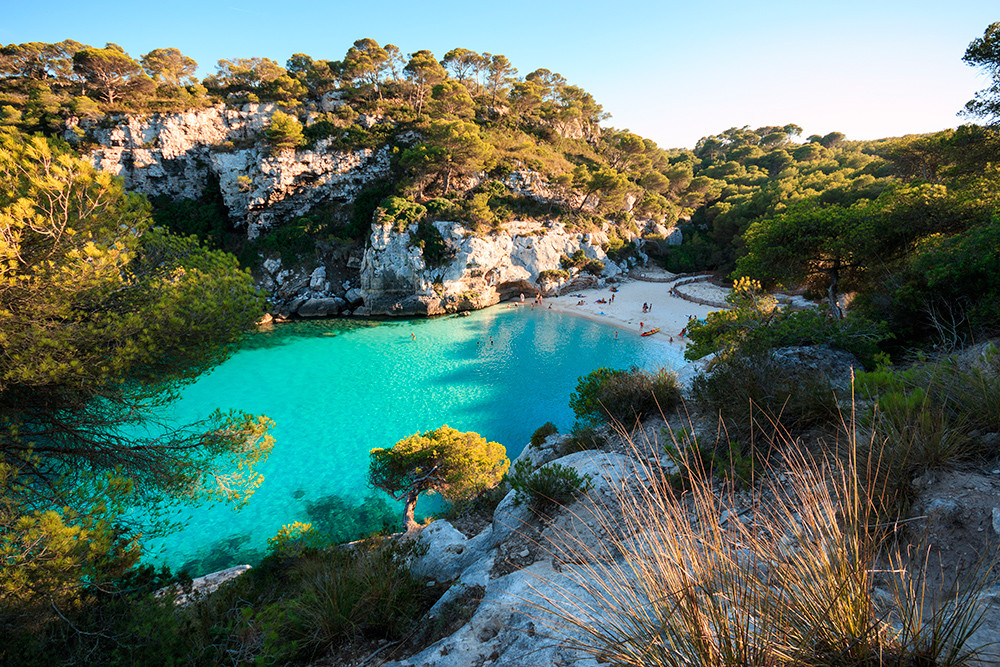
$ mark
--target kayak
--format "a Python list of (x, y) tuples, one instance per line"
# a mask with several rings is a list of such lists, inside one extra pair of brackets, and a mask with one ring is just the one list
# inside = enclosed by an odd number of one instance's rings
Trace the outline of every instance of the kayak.
[(658, 327), (647, 331), (640, 334), (642, 336), (649, 336), (654, 334), (660, 331), (660, 327)]

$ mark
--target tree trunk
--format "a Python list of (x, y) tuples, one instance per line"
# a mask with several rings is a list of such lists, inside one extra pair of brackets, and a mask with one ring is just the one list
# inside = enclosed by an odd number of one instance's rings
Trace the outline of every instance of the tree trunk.
[(828, 301), (831, 310), (831, 314), (834, 319), (843, 319), (843, 313), (839, 305), (837, 288), (839, 280), (839, 270), (840, 260), (834, 260), (832, 268), (822, 271), (828, 275), (830, 282), (828, 289)]
[(409, 534), (419, 530), (420, 526), (414, 519), (415, 506), (420, 492), (412, 491), (407, 496), (404, 508), (404, 531)]

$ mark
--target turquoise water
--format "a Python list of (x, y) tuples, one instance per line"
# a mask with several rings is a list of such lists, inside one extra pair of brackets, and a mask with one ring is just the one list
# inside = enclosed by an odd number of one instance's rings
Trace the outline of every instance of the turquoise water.
[(390, 446), (407, 435), (447, 424), (462, 431), (473, 430), (506, 446), (511, 459), (521, 451), (536, 428), (549, 420), (565, 432), (573, 425), (573, 415), (567, 404), (579, 376), (601, 366), (678, 367), (683, 350), (621, 330), (616, 341), (614, 327), (546, 310), (498, 307), (474, 313), (470, 316), (399, 322), (362, 322), (333, 320), (282, 325), (275, 332), (255, 335), (229, 360), (184, 389), (169, 418), (183, 424), (206, 416), (216, 409), (239, 409), (273, 418), (275, 445), (268, 461), (261, 468), (266, 480), (243, 509), (237, 512), (223, 505), (181, 508), (175, 519), (184, 523), (182, 530), (146, 542), (148, 561), (177, 568), (199, 559), (222, 542), (245, 549), (261, 549), (283, 524), (305, 520), (305, 502), (333, 494), (358, 501), (371, 493), (365, 482), (370, 448)]

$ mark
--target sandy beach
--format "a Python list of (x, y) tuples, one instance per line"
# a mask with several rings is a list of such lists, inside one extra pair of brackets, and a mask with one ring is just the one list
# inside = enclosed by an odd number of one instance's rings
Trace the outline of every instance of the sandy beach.
[[(683, 349), (688, 340), (680, 334), (691, 317), (702, 319), (710, 312), (720, 308), (697, 304), (669, 294), (674, 282), (649, 282), (637, 279), (631, 279), (615, 285), (617, 292), (611, 292), (609, 287), (581, 290), (570, 295), (544, 298), (541, 307), (591, 319), (636, 333), (656, 328), (661, 330), (650, 337), (658, 343), (676, 346)], [(686, 294), (709, 300), (722, 301), (728, 290), (706, 283), (696, 283), (680, 287)], [(642, 307), (644, 303), (653, 305), (649, 312), (643, 313)], [(533, 300), (527, 297), (522, 307), (530, 307)], [(602, 299), (607, 303), (596, 303)], [(663, 278), (670, 277), (664, 273)]]

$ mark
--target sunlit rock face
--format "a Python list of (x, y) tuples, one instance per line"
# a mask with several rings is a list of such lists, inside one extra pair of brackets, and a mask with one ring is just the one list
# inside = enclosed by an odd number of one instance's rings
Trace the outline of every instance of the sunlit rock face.
[(309, 150), (288, 150), (275, 153), (262, 137), (276, 108), (275, 104), (255, 104), (232, 109), (221, 105), (182, 113), (111, 117), (77, 125), (79, 133), (100, 146), (88, 154), (98, 168), (123, 176), (127, 188), (153, 197), (163, 195), (176, 199), (201, 197), (209, 183), (216, 182), (234, 225), (245, 227), (250, 238), (256, 237), (261, 230), (304, 215), (319, 203), (351, 201), (365, 185), (388, 174), (390, 149), (331, 150), (331, 139), (320, 140)]
[(445, 260), (434, 266), (424, 256), (423, 250), (414, 243), (415, 225), (400, 231), (389, 225), (374, 225), (361, 267), (361, 291), (368, 314), (389, 315), (432, 315), (484, 307), (521, 294), (533, 296), (540, 292), (544, 295), (558, 294), (565, 288), (578, 289), (585, 284), (598, 284), (598, 277), (580, 276), (575, 270), (553, 280), (542, 272), (559, 270), (561, 257), (582, 250), (586, 257), (604, 262), (603, 278), (617, 276), (622, 270), (608, 258), (602, 247), (609, 240), (604, 232), (577, 233), (568, 231), (562, 223), (510, 222), (499, 231), (486, 235), (477, 235), (460, 223), (442, 221), (434, 223), (445, 244)]

